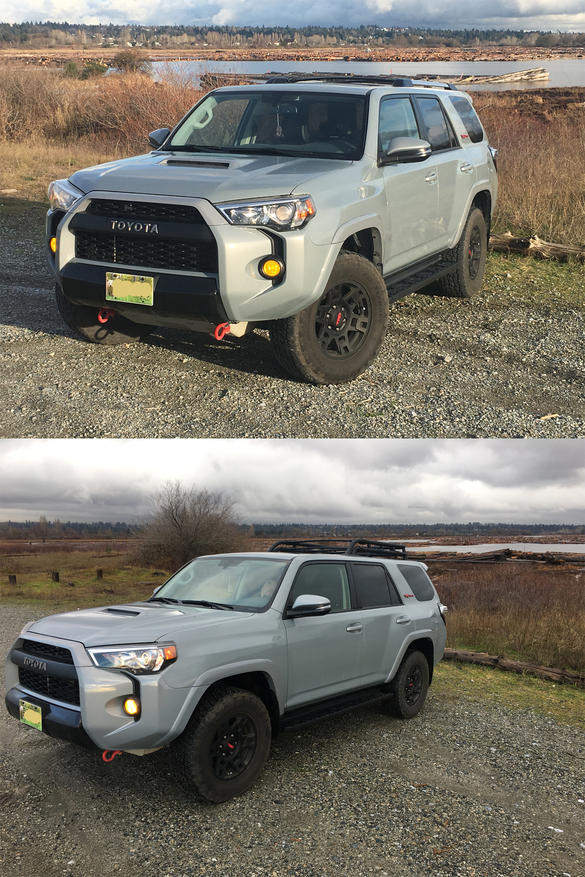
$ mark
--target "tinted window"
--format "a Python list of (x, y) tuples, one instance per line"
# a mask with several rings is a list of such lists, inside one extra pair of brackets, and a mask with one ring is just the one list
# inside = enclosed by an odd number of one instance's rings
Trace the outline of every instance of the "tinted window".
[(469, 101), (462, 97), (451, 97), (451, 102), (466, 129), (470, 139), (474, 143), (482, 141), (484, 136), (482, 127), (479, 119), (473, 107)]
[(435, 98), (417, 98), (417, 106), (421, 114), (425, 131), (424, 135), (432, 147), (433, 151), (449, 148), (453, 145), (451, 141), (451, 136), (449, 128), (439, 100)]
[(352, 574), (356, 588), (358, 607), (363, 608), (370, 608), (391, 605), (395, 603), (391, 596), (386, 573), (383, 566), (363, 563), (357, 564), (352, 564)]
[(428, 576), (422, 567), (406, 565), (407, 564), (398, 564), (398, 568), (406, 580), (416, 598), (420, 601), (425, 601), (433, 599), (435, 595), (432, 584)]
[(405, 97), (388, 99), (381, 102), (379, 121), (379, 149), (384, 153), (388, 151), (391, 140), (397, 137), (411, 137), (416, 138), (420, 137), (414, 111), (410, 100)]
[(337, 612), (351, 609), (351, 599), (347, 571), (344, 563), (308, 563), (301, 568), (296, 577), (289, 596), (288, 606), (292, 606), (297, 597), (304, 594), (310, 594), (325, 597), (331, 602), (331, 612)]

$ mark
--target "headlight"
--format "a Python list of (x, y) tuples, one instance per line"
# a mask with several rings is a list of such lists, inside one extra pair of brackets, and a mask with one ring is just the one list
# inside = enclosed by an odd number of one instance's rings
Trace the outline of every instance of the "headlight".
[(154, 673), (158, 672), (176, 660), (177, 650), (174, 644), (162, 646), (151, 645), (124, 647), (105, 647), (87, 649), (95, 665), (101, 668), (128, 670), (133, 673), (137, 674)]
[(310, 196), (302, 196), (254, 202), (243, 202), (216, 204), (217, 208), (231, 224), (261, 226), (283, 230), (299, 228), (306, 224), (316, 213), (314, 204)]
[(59, 209), (67, 211), (78, 201), (83, 197), (84, 193), (79, 190), (75, 187), (67, 180), (57, 180), (50, 183), (48, 190), (48, 195), (50, 207), (53, 210)]

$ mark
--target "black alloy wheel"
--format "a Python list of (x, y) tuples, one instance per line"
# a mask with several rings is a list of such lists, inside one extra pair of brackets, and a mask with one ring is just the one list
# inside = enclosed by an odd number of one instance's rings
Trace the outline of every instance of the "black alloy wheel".
[(420, 651), (414, 649), (406, 654), (392, 684), (392, 698), (387, 705), (388, 711), (399, 718), (406, 719), (412, 718), (420, 712), (424, 705), (429, 685), (430, 675), (428, 662), (426, 656)]
[(372, 306), (366, 289), (360, 284), (354, 283), (342, 283), (335, 287), (329, 289), (319, 302), (315, 319), (315, 333), (321, 349), (327, 356), (338, 357), (351, 357), (357, 352), (364, 342), (370, 329)]
[(213, 772), (219, 780), (232, 779), (242, 774), (251, 762), (257, 747), (257, 737), (256, 728), (250, 716), (243, 714), (239, 714), (227, 719), (217, 730), (210, 747), (209, 756)]

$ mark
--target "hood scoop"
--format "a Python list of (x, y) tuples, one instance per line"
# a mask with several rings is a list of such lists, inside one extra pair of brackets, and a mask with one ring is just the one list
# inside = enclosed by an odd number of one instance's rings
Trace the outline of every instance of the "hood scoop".
[(168, 166), (189, 167), (203, 168), (226, 169), (230, 168), (229, 162), (182, 159), (168, 159), (160, 163)]
[(141, 612), (132, 610), (112, 607), (108, 607), (102, 611), (113, 614), (128, 616), (139, 616)]

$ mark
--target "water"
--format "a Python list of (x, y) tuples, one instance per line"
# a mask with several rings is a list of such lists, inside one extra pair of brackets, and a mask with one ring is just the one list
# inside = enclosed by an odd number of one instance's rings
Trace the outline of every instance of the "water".
[(424, 546), (408, 546), (408, 552), (432, 552), (467, 553), (477, 554), (488, 553), (505, 549), (530, 553), (545, 553), (543, 552), (585, 554), (585, 543), (562, 543), (556, 544), (507, 542), (509, 543), (488, 543), (469, 545), (442, 545), (428, 544)]
[(565, 59), (502, 62), (498, 61), (458, 62), (366, 62), (320, 61), (215, 61), (209, 60), (158, 62), (152, 64), (153, 73), (158, 79), (166, 69), (185, 75), (197, 82), (202, 73), (223, 73), (308, 72), (341, 72), (345, 73), (414, 75), (418, 74), (495, 75), (527, 69), (543, 67), (549, 71), (550, 77), (548, 81), (502, 83), (467, 86), (477, 90), (521, 90), (557, 87), (585, 86), (585, 58)]

